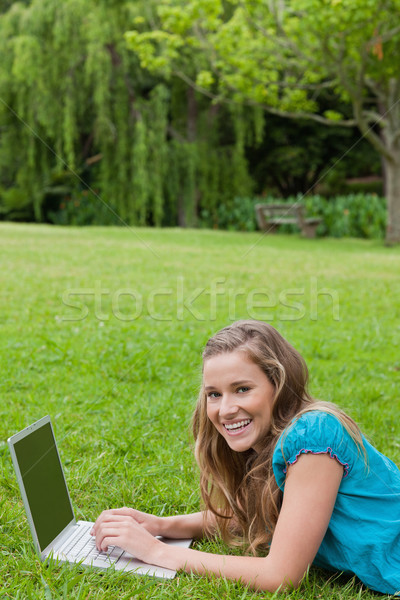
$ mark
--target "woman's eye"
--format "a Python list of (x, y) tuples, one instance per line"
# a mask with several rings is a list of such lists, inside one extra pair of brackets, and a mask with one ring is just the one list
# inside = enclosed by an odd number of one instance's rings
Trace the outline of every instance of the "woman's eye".
[(220, 396), (221, 395), (217, 392), (209, 392), (207, 396), (209, 398), (216, 398)]
[(237, 389), (239, 390), (236, 390), (240, 393), (244, 393), (250, 390), (250, 388), (246, 386), (243, 386)]

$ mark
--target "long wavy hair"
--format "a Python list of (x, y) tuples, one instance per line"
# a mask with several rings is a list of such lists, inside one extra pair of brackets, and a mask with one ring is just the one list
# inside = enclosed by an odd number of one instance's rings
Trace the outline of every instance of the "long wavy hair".
[(195, 454), (200, 470), (200, 487), (204, 508), (215, 515), (219, 533), (228, 544), (244, 546), (250, 554), (265, 552), (270, 544), (280, 511), (283, 495), (276, 482), (272, 468), (272, 456), (279, 436), (294, 418), (310, 410), (321, 410), (335, 415), (342, 423), (358, 446), (362, 448), (361, 434), (354, 421), (333, 404), (314, 400), (307, 391), (308, 379), (308, 369), (303, 358), (271, 325), (255, 320), (243, 320), (226, 327), (217, 333), (207, 342), (203, 354), (203, 363), (211, 357), (240, 350), (265, 373), (275, 389), (269, 430), (265, 432), (262, 451), (257, 453), (252, 449), (242, 452), (232, 450), (223, 437), (216, 429), (207, 416), (207, 399), (203, 382), (193, 417), (193, 430), (195, 441)]

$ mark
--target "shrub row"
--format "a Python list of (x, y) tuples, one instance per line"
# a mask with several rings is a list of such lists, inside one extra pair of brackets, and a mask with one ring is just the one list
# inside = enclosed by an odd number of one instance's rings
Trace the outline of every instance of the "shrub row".
[[(213, 215), (205, 211), (201, 212), (200, 225), (204, 227), (242, 231), (255, 231), (257, 227), (254, 206), (258, 203), (289, 203), (300, 202), (304, 204), (307, 217), (319, 217), (323, 219), (317, 230), (317, 236), (372, 238), (383, 238), (385, 234), (386, 220), (386, 203), (385, 199), (374, 194), (363, 194), (359, 193), (328, 198), (318, 195), (303, 197), (290, 197), (284, 200), (271, 197), (263, 198), (235, 198), (230, 202), (218, 207)], [(281, 232), (294, 232), (299, 230), (294, 226), (284, 224), (281, 228)]]
[[(206, 210), (199, 211), (198, 227), (237, 231), (257, 231), (257, 224), (255, 216), (255, 203), (290, 203), (301, 202), (305, 207), (306, 217), (322, 217), (322, 222), (317, 229), (317, 236), (372, 238), (384, 238), (386, 223), (386, 200), (375, 194), (367, 194), (357, 193), (327, 198), (320, 195), (290, 197), (284, 200), (270, 196), (262, 198), (236, 197), (216, 207), (212, 213)], [(64, 197), (55, 210), (48, 211), (47, 216), (50, 222), (60, 225), (118, 225), (122, 224), (115, 210), (109, 208), (95, 195), (85, 190), (71, 197)], [(291, 225), (282, 225), (280, 232), (293, 233), (298, 232), (298, 227)]]

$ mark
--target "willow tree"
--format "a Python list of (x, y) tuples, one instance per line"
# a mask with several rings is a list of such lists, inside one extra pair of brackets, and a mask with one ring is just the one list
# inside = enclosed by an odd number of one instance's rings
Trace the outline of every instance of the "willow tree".
[(163, 76), (154, 76), (140, 66), (138, 59), (128, 48), (123, 34), (128, 26), (151, 22), (155, 0), (63, 0), (33, 0), (29, 3), (13, 2), (0, 17), (0, 186), (0, 211), (25, 215), (32, 205), (36, 220), (42, 220), (47, 196), (58, 190), (81, 188), (88, 184), (97, 192), (92, 198), (99, 208), (108, 206), (121, 222), (132, 224), (193, 225), (200, 208), (212, 209), (224, 195), (243, 193), (249, 182), (243, 148), (240, 115), (231, 118), (238, 133), (227, 143), (216, 138), (215, 133), (220, 127), (210, 127), (212, 120), (226, 121), (229, 111), (217, 109), (210, 101), (180, 82), (167, 83)]
[[(151, 70), (167, 69), (218, 102), (224, 101), (256, 105), (271, 113), (291, 118), (309, 118), (330, 126), (358, 127), (363, 135), (382, 156), (388, 210), (387, 243), (400, 243), (400, 27), (398, 23), (400, 0), (263, 0), (161, 0), (158, 10), (160, 25), (154, 32), (132, 32), (127, 34), (130, 45), (140, 56), (142, 64)], [(207, 59), (207, 67), (200, 68), (194, 77), (182, 71), (180, 57), (183, 47), (196, 48)], [(318, 101), (321, 93), (327, 91), (349, 104), (351, 113), (345, 115), (333, 110), (321, 114)]]
[[(210, 225), (218, 226), (218, 205), (222, 203), (228, 207), (236, 195), (242, 196), (251, 193), (252, 183), (249, 176), (245, 150), (246, 141), (252, 140), (256, 143), (260, 142), (262, 131), (262, 122), (259, 109), (245, 110), (240, 105), (228, 106), (224, 103), (215, 102), (196, 90), (191, 84), (190, 76), (193, 76), (207, 64), (196, 47), (181, 47), (177, 64), (181, 73), (187, 74), (179, 78), (172, 78), (168, 63), (162, 56), (155, 56), (152, 45), (142, 46), (141, 65), (147, 72), (153, 71), (167, 82), (170, 93), (168, 132), (169, 142), (168, 148), (169, 156), (169, 185), (166, 191), (166, 203), (175, 214), (179, 225), (193, 225), (196, 221), (196, 215), (204, 211), (208, 212)], [(159, 23), (157, 14), (160, 3), (156, 2), (134, 20), (135, 30), (133, 34), (153, 37), (155, 24)], [(147, 49), (150, 49), (151, 61), (150, 70), (146, 59)], [(163, 45), (162, 36), (154, 42)]]
[[(44, 194), (58, 182), (68, 179), (72, 185), (83, 184), (83, 170), (98, 160), (93, 183), (104, 203), (110, 206), (125, 223), (143, 223), (148, 212), (152, 213), (155, 222), (160, 223), (162, 215), (161, 186), (162, 173), (154, 169), (155, 176), (144, 181), (134, 176), (144, 160), (149, 171), (165, 144), (165, 123), (166, 113), (165, 92), (146, 76), (133, 55), (127, 51), (122, 35), (126, 23), (130, 22), (140, 7), (126, 2), (113, 3), (87, 0), (35, 0), (28, 6), (15, 2), (0, 19), (0, 40), (3, 63), (0, 69), (0, 86), (2, 102), (1, 118), (3, 125), (0, 141), (3, 195), (5, 199), (20, 197), (33, 202), (36, 219), (41, 220)], [(150, 127), (157, 139), (156, 150), (147, 156), (140, 137)], [(145, 101), (142, 97), (142, 89), (154, 89)]]

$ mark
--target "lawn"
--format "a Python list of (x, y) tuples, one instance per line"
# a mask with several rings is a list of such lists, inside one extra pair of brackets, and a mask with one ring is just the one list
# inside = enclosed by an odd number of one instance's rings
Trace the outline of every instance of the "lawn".
[[(316, 397), (336, 402), (354, 417), (372, 442), (399, 465), (400, 461), (399, 389), (400, 379), (400, 248), (387, 248), (377, 241), (319, 239), (309, 240), (294, 236), (270, 236), (210, 231), (113, 228), (69, 228), (1, 223), (0, 228), (1, 285), (0, 310), (2, 376), (0, 382), (1, 537), (0, 598), (40, 599), (217, 598), (265, 598), (238, 583), (181, 574), (170, 582), (113, 573), (90, 572), (66, 566), (43, 566), (34, 553), (6, 442), (9, 436), (46, 414), (51, 414), (77, 518), (93, 520), (103, 508), (127, 505), (165, 515), (199, 509), (198, 476), (192, 453), (190, 419), (200, 382), (201, 349), (210, 335), (223, 326), (239, 318), (258, 318), (269, 321), (305, 356), (311, 373), (311, 391)], [(377, 598), (357, 583), (312, 569), (302, 587), (288, 596), (294, 598)], [(222, 550), (219, 543), (198, 542), (198, 549)]]

